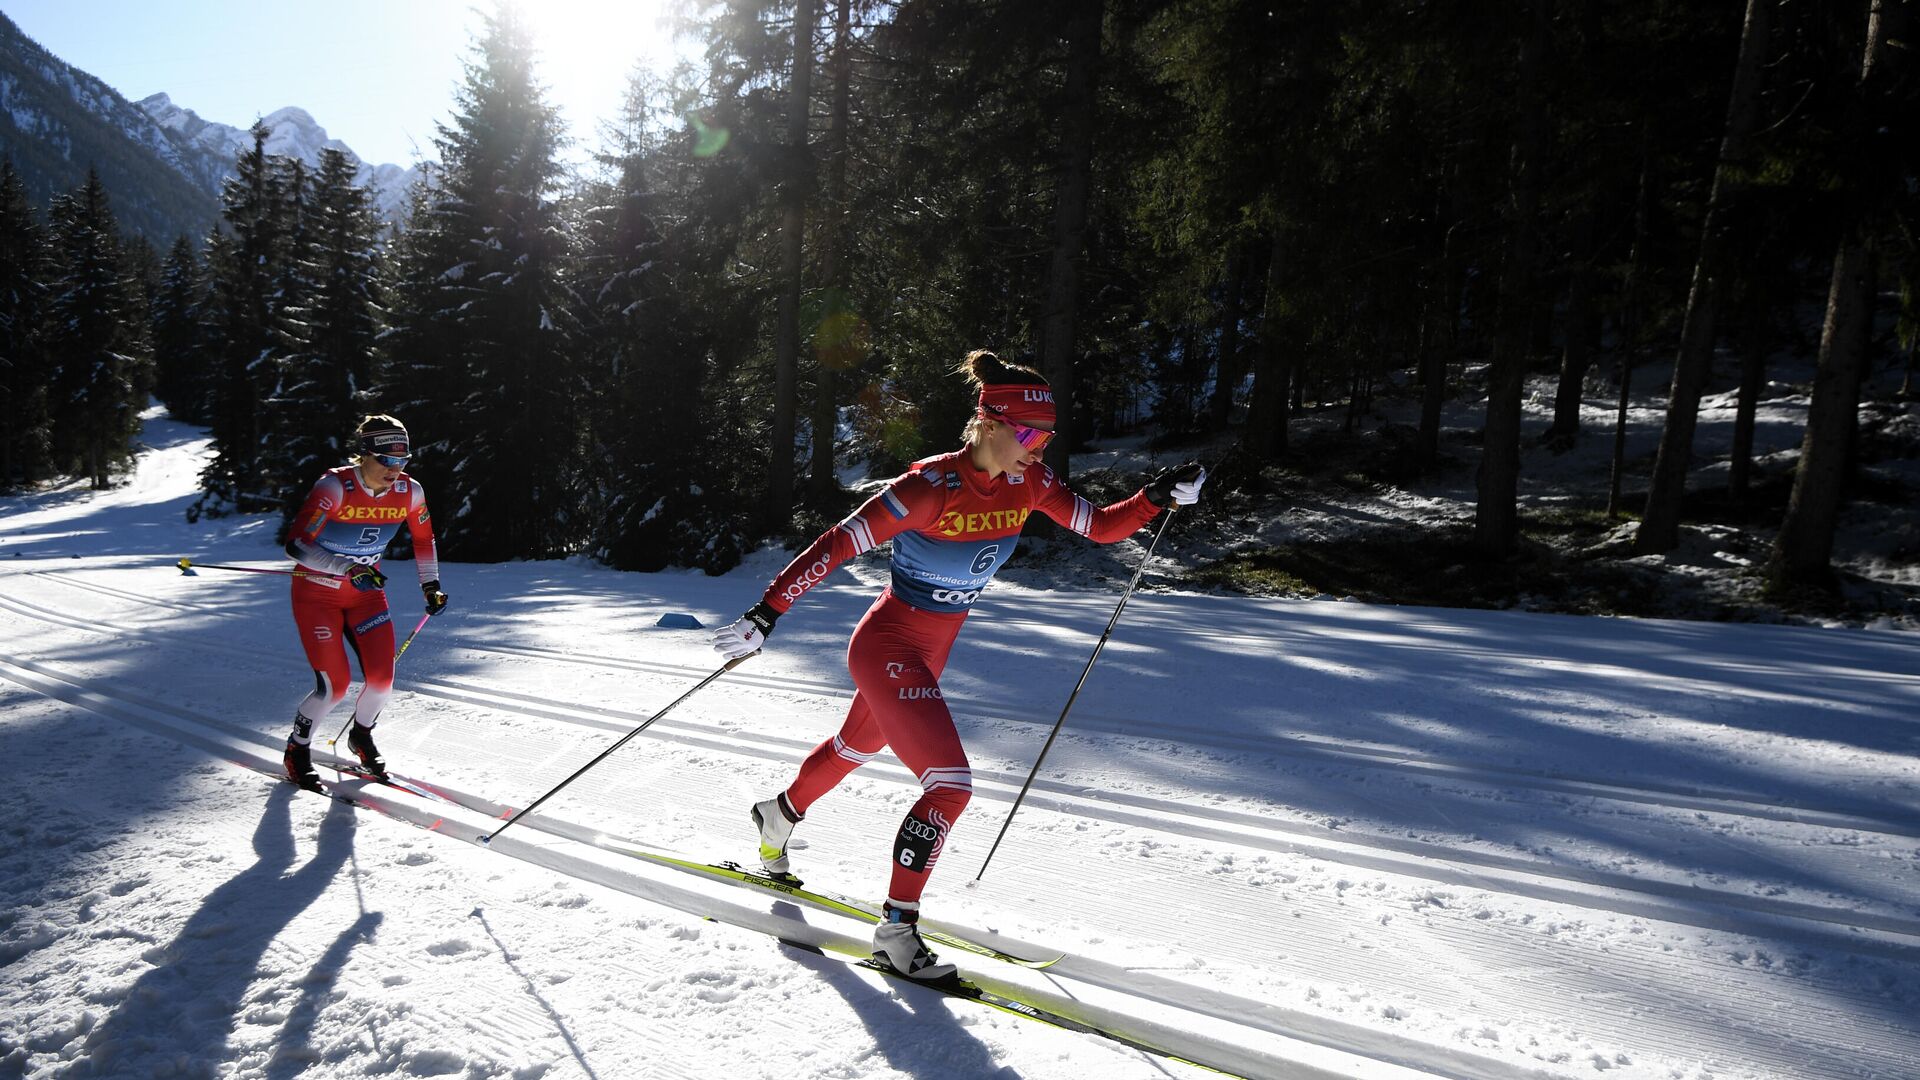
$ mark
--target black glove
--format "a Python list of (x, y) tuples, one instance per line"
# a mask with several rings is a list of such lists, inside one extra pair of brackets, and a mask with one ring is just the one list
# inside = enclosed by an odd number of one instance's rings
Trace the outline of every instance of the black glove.
[(779, 614), (762, 600), (751, 608), (736, 622), (717, 631), (712, 640), (714, 648), (730, 660), (735, 660), (758, 652), (773, 628)]
[(387, 579), (378, 569), (369, 565), (358, 565), (348, 573), (347, 578), (356, 590), (364, 592), (383, 589)]
[(448, 599), (447, 594), (439, 590), (440, 582), (436, 579), (422, 584), (422, 589), (425, 600), (426, 615), (433, 616), (438, 614), (447, 607)]
[(1165, 470), (1148, 483), (1144, 490), (1150, 502), (1163, 509), (1173, 504), (1188, 505), (1196, 501), (1206, 477), (1206, 470), (1197, 461), (1188, 463)]

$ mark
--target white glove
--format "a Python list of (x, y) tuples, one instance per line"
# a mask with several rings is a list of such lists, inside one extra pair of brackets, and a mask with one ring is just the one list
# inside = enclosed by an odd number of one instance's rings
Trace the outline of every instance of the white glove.
[(756, 605), (735, 622), (716, 631), (711, 638), (713, 647), (730, 661), (741, 659), (759, 652), (779, 615), (763, 601)]
[(1170, 505), (1186, 506), (1197, 502), (1207, 474), (1203, 466), (1196, 462), (1190, 462), (1184, 465), (1165, 470), (1144, 488), (1148, 498), (1154, 505), (1164, 508)]
[(1170, 494), (1175, 505), (1188, 506), (1197, 502), (1207, 476), (1206, 470), (1202, 467), (1195, 476), (1189, 479), (1184, 479), (1174, 485)]

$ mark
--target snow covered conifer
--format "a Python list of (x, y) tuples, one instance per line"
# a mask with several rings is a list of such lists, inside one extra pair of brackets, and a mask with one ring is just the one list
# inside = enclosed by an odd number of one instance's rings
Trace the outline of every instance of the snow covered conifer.
[(155, 373), (155, 394), (174, 418), (191, 423), (204, 423), (213, 372), (208, 367), (199, 321), (204, 286), (200, 260), (190, 240), (183, 236), (176, 238), (165, 259), (149, 314)]
[(93, 489), (106, 488), (111, 468), (127, 459), (144, 399), (150, 355), (137, 283), (132, 280), (116, 223), (97, 173), (91, 170), (82, 188), (56, 199), (52, 208), (54, 273), (48, 341), (53, 362), (51, 407), (53, 460), (57, 470), (89, 477)]
[(262, 484), (262, 452), (272, 432), (265, 403), (278, 388), (273, 333), (289, 230), (288, 211), (283, 199), (284, 177), (264, 147), (270, 132), (261, 124), (252, 128), (253, 144), (237, 159), (236, 174), (223, 186), (223, 214), (232, 242), (221, 250), (209, 249), (209, 270), (213, 280), (212, 308), (221, 341), (220, 367), (209, 417), (216, 455), (201, 477), (209, 508), (216, 510), (259, 510), (275, 504), (272, 487)]
[(292, 514), (317, 473), (343, 463), (349, 454), (348, 437), (358, 416), (374, 408), (373, 388), (377, 381), (374, 353), (384, 314), (379, 288), (378, 226), (372, 212), (370, 191), (355, 184), (356, 162), (343, 151), (326, 149), (300, 215), (298, 231), (290, 237), (274, 334), (279, 373), (278, 392), (271, 401), (275, 431), (270, 461), (283, 512)]
[(406, 283), (395, 308), (396, 333), (388, 351), (397, 365), (387, 405), (423, 435), (415, 465), (449, 494), (449, 509), (438, 515), (449, 552), (469, 561), (551, 556), (574, 550), (587, 533), (588, 517), (578, 511), (587, 497), (583, 405), (588, 393), (573, 355), (576, 333), (564, 281), (568, 248), (554, 196), (560, 174), (561, 121), (535, 78), (532, 37), (520, 13), (505, 5), (488, 16), (458, 92), (455, 115), (436, 137), (442, 170), (416, 207), (402, 273)]
[(50, 371), (44, 345), (48, 256), (46, 231), (35, 219), (23, 182), (9, 159), (0, 162), (0, 490), (36, 481), (51, 472), (51, 424), (48, 408)]

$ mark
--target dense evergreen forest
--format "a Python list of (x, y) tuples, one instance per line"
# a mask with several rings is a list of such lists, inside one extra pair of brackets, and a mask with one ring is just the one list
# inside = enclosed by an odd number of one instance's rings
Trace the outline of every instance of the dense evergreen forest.
[(951, 366), (976, 346), (1033, 363), (1050, 377), (1064, 417), (1049, 463), (1066, 474), (1069, 450), (1124, 434), (1206, 451), (1215, 507), (1259, 499), (1314, 450), (1293, 436), (1300, 413), (1338, 402), (1355, 425), (1383, 394), (1412, 394), (1419, 422), (1388, 434), (1405, 474), (1446, 467), (1440, 416), (1448, 401), (1484, 397), (1474, 514), (1457, 543), (1473, 559), (1498, 563), (1521, 546), (1522, 392), (1528, 377), (1558, 376), (1551, 445), (1610, 438), (1579, 416), (1583, 392), (1627, 393), (1637, 364), (1673, 372), (1658, 459), (1588, 501), (1638, 525), (1631, 555), (1672, 550), (1701, 497), (1686, 488), (1697, 414), (1717, 357), (1738, 367), (1743, 419), (1721, 501), (1749, 495), (1752, 402), (1782, 356), (1816, 365), (1803, 443), (1763, 569), (1776, 588), (1830, 587), (1834, 533), (1861, 451), (1862, 385), (1902, 367), (1910, 395), (1920, 326), (1914, 6), (1901, 0), (1794, 3), (1537, 0), (1511, 4), (874, 0), (726, 0), (686, 17), (706, 44), (706, 66), (634, 77), (620, 125), (588, 134), (598, 166), (579, 176), (560, 163), (565, 140), (527, 30), (508, 6), (488, 18), (404, 230), (383, 234), (338, 152), (315, 170), (265, 154), (263, 131), (225, 191), (220, 226), (158, 254), (119, 233), (98, 178), (36, 213), (9, 165), (0, 215), (1, 482), (17, 490), (65, 473), (107, 484), (149, 391), (216, 439), (199, 513), (292, 509), (365, 410), (394, 412), (414, 431), (448, 558), (479, 561), (589, 554), (621, 568), (729, 568), (764, 537), (806, 533), (851, 507), (846, 470), (887, 476), (914, 457), (953, 446), (971, 405)]

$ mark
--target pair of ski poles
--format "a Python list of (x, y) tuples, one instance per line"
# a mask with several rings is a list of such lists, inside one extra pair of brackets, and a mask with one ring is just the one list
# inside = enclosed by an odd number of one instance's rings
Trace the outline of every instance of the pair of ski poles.
[[(978, 883), (1008, 830), (1089, 675), (1104, 648), (1177, 508), (1176, 503), (1161, 521), (1145, 554), (1138, 565), (1052, 729), (972, 884)], [(558, 784), (512, 816), (490, 833), (477, 838), (482, 845), (489, 845), (492, 840), (676, 707), (738, 665), (758, 654), (758, 649), (753, 653), (730, 659), (676, 699), (658, 711)]]
[[(183, 574), (193, 576), (196, 565), (200, 568), (256, 573), (301, 578), (314, 578), (341, 580), (341, 575), (309, 570), (290, 570), (248, 567), (222, 564), (195, 564), (187, 557), (182, 557), (176, 564)], [(396, 651), (395, 658), (396, 663), (432, 616), (425, 613)], [(344, 723), (328, 745), (333, 747), (346, 730)], [(352, 716), (348, 715), (348, 723), (352, 723)]]

